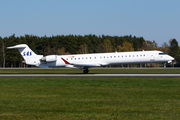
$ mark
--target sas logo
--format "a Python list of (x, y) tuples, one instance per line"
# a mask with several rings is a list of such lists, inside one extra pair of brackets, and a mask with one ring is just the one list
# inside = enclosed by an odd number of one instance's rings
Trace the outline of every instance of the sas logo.
[(31, 56), (32, 54), (32, 50), (31, 52), (27, 51), (29, 52), (23, 52), (23, 56)]

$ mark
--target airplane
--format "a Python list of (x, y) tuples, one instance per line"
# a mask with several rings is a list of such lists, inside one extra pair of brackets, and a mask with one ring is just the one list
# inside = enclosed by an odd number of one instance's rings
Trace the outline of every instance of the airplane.
[(82, 54), (62, 55), (50, 55), (46, 56), (40, 55), (35, 54), (26, 44), (20, 44), (13, 46), (7, 48), (10, 49), (18, 49), (25, 61), (23, 61), (25, 64), (40, 67), (47, 68), (64, 67), (69, 68), (73, 68), (84, 69), (83, 73), (87, 74), (89, 72), (88, 68), (97, 67), (102, 67), (110, 65), (129, 64), (157, 63), (171, 63), (174, 58), (160, 51), (155, 51), (157, 50), (151, 51), (144, 51), (122, 52), (101, 53), (86, 54)]

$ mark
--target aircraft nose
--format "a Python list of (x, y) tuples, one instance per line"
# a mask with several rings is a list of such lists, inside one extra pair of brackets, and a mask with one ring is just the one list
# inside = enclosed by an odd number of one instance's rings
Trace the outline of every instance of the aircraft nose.
[(174, 60), (174, 58), (168, 55), (168, 57), (167, 57), (169, 61), (167, 62), (170, 63)]
[(170, 60), (174, 60), (174, 58), (170, 56), (169, 55), (170, 59)]

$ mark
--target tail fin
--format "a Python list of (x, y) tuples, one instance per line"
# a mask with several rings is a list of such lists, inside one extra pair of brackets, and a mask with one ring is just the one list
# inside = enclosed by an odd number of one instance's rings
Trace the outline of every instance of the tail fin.
[(42, 55), (38, 55), (33, 52), (28, 46), (29, 45), (23, 44), (18, 44), (20, 45), (17, 45), (13, 46), (7, 48), (9, 49), (18, 49), (20, 53), (24, 59), (26, 64), (30, 65), (34, 65), (39, 66), (40, 62), (40, 59), (44, 56)]

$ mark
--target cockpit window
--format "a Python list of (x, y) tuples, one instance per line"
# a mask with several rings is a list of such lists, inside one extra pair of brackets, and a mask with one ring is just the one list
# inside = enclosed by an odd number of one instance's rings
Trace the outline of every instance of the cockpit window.
[(164, 53), (159, 53), (159, 55), (167, 55)]

